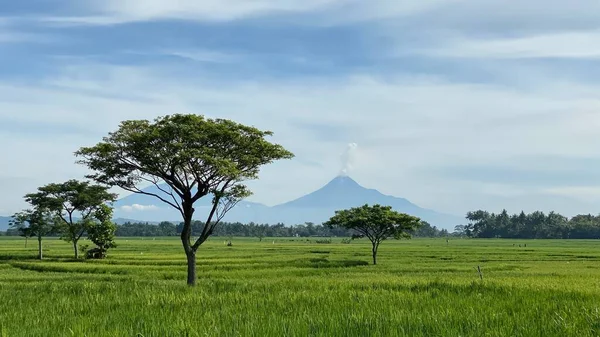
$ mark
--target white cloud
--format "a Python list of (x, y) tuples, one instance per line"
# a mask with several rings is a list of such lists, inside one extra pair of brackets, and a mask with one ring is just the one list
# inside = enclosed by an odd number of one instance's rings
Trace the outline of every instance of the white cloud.
[(336, 25), (368, 21), (376, 25), (389, 25), (377, 34), (396, 36), (409, 31), (417, 31), (426, 34), (444, 34), (457, 31), (475, 35), (485, 35), (489, 33), (498, 35), (530, 33), (552, 33), (562, 30), (586, 30), (600, 28), (600, 3), (595, 0), (566, 1), (562, 0), (533, 0), (508, 3), (504, 0), (427, 0), (413, 1), (379, 0), (364, 1), (358, 0), (89, 0), (85, 1), (65, 0), (67, 10), (61, 15), (41, 18), (48, 23), (71, 25), (111, 25), (135, 22), (163, 20), (182, 20), (204, 22), (222, 22), (246, 19), (266, 18), (287, 25), (295, 24), (315, 26)]
[[(33, 180), (10, 188), (1, 201), (8, 208), (21, 208), (20, 200), (13, 196), (29, 192), (41, 183), (83, 176), (86, 169), (74, 164), (73, 152), (80, 146), (93, 144), (124, 119), (148, 119), (175, 112), (207, 114), (211, 117), (229, 118), (275, 132), (275, 139), (297, 154), (296, 160), (276, 163), (265, 168), (259, 181), (251, 183), (255, 201), (273, 204), (289, 200), (320, 187), (339, 172), (339, 152), (350, 140), (361, 144), (361, 157), (355, 164), (352, 176), (365, 186), (379, 189), (384, 193), (406, 197), (418, 204), (460, 214), (485, 200), (496, 200), (494, 194), (484, 191), (495, 188), (500, 196), (511, 195), (517, 192), (509, 186), (503, 189), (475, 185), (466, 190), (463, 182), (421, 174), (433, 167), (503, 163), (514, 161), (518, 157), (545, 155), (554, 156), (562, 155), (600, 157), (600, 150), (597, 146), (597, 128), (600, 124), (600, 101), (596, 85), (546, 84), (547, 80), (541, 77), (535, 90), (494, 85), (454, 83), (440, 79), (399, 76), (391, 80), (366, 75), (337, 78), (317, 78), (290, 81), (273, 79), (256, 82), (227, 82), (226, 86), (213, 79), (171, 78), (156, 68), (104, 66), (94, 63), (67, 68), (61, 77), (47, 79), (40, 83), (23, 86), (0, 84), (0, 125), (44, 124), (46, 130), (33, 132), (15, 129), (0, 134), (0, 142), (12, 145), (0, 148), (0, 157), (12, 165), (3, 167), (3, 176), (20, 175)], [(340, 128), (340, 137), (328, 141), (316, 138), (308, 129), (299, 127), (296, 122)], [(52, 133), (57, 126), (74, 132)], [(539, 191), (525, 191), (523, 199), (529, 194)]]
[(590, 31), (566, 32), (505, 38), (482, 38), (478, 39), (468, 38), (452, 38), (445, 42), (442, 46), (418, 51), (420, 53), (442, 57), (462, 57), (466, 58), (501, 59), (553, 58), (596, 59), (600, 59), (600, 30), (592, 30)]
[(87, 15), (71, 17), (54, 17), (49, 20), (64, 23), (102, 25), (140, 21), (177, 19), (197, 21), (227, 21), (264, 14), (294, 12), (305, 12), (324, 8), (346, 1), (344, 0), (308, 0), (304, 1), (288, 0), (201, 0), (106, 0), (92, 0), (87, 3), (86, 10)]
[(313, 25), (333, 24), (398, 17), (419, 13), (434, 8), (462, 2), (465, 0), (429, 0), (413, 1), (375, 0), (366, 2), (353, 0), (199, 0), (89, 0), (83, 6), (79, 3), (73, 6), (82, 15), (74, 16), (59, 16), (43, 18), (46, 21), (61, 24), (70, 24), (109, 25), (143, 21), (162, 20), (215, 21), (230, 21), (242, 19), (269, 16), (275, 18), (284, 15), (297, 15), (312, 14), (312, 20), (303, 22)]
[(135, 204), (131, 205), (121, 206), (120, 209), (126, 212), (141, 211), (151, 211), (156, 210), (159, 208), (157, 206), (153, 205), (146, 205)]
[(543, 191), (549, 194), (570, 197), (582, 200), (589, 200), (600, 201), (600, 186), (569, 186), (565, 187), (558, 187), (548, 188)]

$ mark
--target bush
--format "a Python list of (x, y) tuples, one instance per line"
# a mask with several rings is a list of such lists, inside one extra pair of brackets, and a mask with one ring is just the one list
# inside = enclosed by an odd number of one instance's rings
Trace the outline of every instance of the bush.
[(83, 254), (87, 254), (87, 252), (89, 249), (89, 245), (79, 245), (78, 250), (79, 248), (79, 252)]
[(86, 259), (104, 259), (106, 256), (106, 251), (100, 248), (96, 247), (96, 248), (91, 249), (86, 252)]

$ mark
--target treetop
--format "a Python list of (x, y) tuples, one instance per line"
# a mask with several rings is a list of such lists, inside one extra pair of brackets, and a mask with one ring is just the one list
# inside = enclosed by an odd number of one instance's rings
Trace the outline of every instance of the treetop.
[[(225, 119), (208, 119), (201, 115), (189, 114), (175, 114), (156, 118), (153, 122), (146, 120), (135, 120), (123, 121), (117, 131), (109, 133), (102, 141), (94, 146), (82, 148), (75, 154), (82, 159), (78, 162), (84, 164), (95, 172), (87, 177), (99, 182), (137, 192), (136, 185), (143, 182), (156, 184), (160, 181), (167, 183), (173, 191), (183, 198), (196, 200), (207, 194), (220, 191), (223, 185), (231, 186), (240, 181), (257, 178), (261, 166), (278, 159), (292, 158), (293, 154), (279, 145), (268, 142), (265, 137), (273, 135), (271, 131), (262, 131), (254, 127), (247, 126)], [(191, 195), (193, 189), (197, 189), (197, 194)], [(162, 200), (171, 204), (171, 200)]]

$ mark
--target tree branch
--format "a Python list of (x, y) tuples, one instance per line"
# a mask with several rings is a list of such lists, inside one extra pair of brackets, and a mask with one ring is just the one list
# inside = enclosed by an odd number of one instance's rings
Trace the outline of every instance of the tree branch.
[(129, 192), (141, 194), (155, 197), (174, 208), (178, 210), (183, 214), (183, 212), (180, 206), (169, 201), (156, 194), (143, 191), (136, 187), (124, 186), (118, 186)]
[(181, 204), (179, 202), (175, 197), (172, 191), (174, 190), (168, 183), (167, 185), (171, 188), (171, 192), (167, 191), (161, 187), (160, 186), (159, 182), (158, 184), (158, 179), (150, 179), (142, 177), (139, 178), (142, 179), (151, 183), (158, 189), (162, 192), (172, 197), (174, 203), (179, 207), (176, 208), (181, 208)]

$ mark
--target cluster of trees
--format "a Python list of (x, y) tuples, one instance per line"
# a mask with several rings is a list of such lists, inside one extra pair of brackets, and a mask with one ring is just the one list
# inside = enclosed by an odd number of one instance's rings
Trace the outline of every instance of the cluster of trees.
[[(238, 222), (231, 223), (227, 222), (223, 222), (214, 228), (213, 235), (218, 236), (255, 237), (261, 240), (266, 237), (320, 237), (343, 236), (347, 237), (352, 235), (351, 231), (341, 228), (329, 228), (325, 226), (312, 223), (306, 223), (302, 225), (286, 226), (281, 223), (273, 225), (265, 224), (257, 224), (253, 223), (245, 224)], [(162, 222), (157, 225), (145, 223), (131, 223), (129, 222), (117, 227), (116, 236), (139, 236), (143, 237), (170, 236), (180, 236), (184, 229), (184, 223), (180, 223), (176, 225), (170, 222)], [(193, 237), (201, 235), (205, 226), (203, 222), (199, 221), (193, 221), (191, 228)]]
[(89, 256), (103, 258), (107, 250), (116, 246), (114, 242), (115, 225), (112, 221), (113, 209), (108, 205), (118, 197), (109, 192), (107, 187), (74, 180), (70, 180), (63, 183), (52, 183), (39, 188), (37, 192), (25, 195), (25, 199), (31, 207), (14, 215), (10, 223), (13, 230), (27, 239), (34, 236), (38, 241), (38, 258), (43, 260), (43, 247), (42, 243), (43, 237), (53, 234), (60, 235), (63, 240), (72, 243), (75, 259), (79, 257), (79, 241), (84, 235), (97, 246), (86, 252)]
[(178, 236), (182, 233), (178, 230), (178, 226), (171, 222), (162, 222), (157, 225), (146, 223), (137, 223), (127, 222), (121, 225), (117, 225), (116, 236), (125, 237), (150, 237), (173, 236)]
[(410, 232), (412, 236), (424, 238), (432, 238), (445, 237), (454, 236), (454, 233), (450, 233), (445, 229), (440, 229), (435, 226), (430, 225), (427, 221), (421, 221), (421, 226), (414, 229)]
[(578, 215), (570, 219), (555, 212), (546, 213), (538, 211), (527, 214), (523, 212), (519, 214), (510, 214), (505, 210), (498, 214), (490, 213), (486, 211), (478, 210), (467, 214), (468, 224), (455, 227), (455, 234), (478, 238), (511, 238), (534, 239), (600, 239), (600, 216), (588, 215)]

